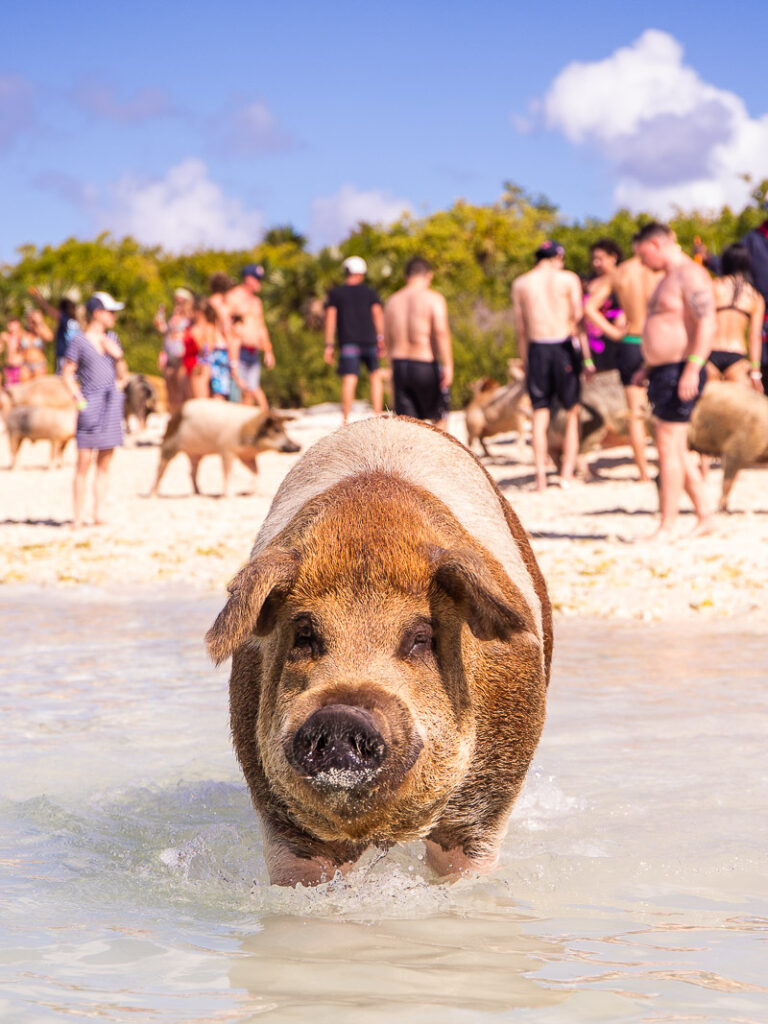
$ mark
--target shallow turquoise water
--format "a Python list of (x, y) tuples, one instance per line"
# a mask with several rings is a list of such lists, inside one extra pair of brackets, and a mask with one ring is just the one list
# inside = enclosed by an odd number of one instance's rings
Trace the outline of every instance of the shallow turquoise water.
[(311, 891), (270, 888), (261, 858), (259, 828), (228, 742), (227, 673), (210, 668), (200, 639), (219, 607), (218, 599), (150, 588), (121, 595), (96, 591), (0, 590), (2, 713), (0, 723), (0, 1019), (15, 1022), (100, 1020), (106, 1022), (393, 1021), (713, 1021), (768, 1021), (767, 715), (765, 637), (729, 629), (623, 626), (567, 621), (559, 623), (548, 721), (532, 772), (513, 816), (500, 868), (489, 878), (436, 885), (423, 864), (419, 844), (380, 856), (368, 854), (352, 877)]

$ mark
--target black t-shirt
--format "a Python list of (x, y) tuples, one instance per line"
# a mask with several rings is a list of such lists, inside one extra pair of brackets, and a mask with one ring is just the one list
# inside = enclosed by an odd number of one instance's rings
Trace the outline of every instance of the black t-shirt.
[(337, 309), (337, 334), (339, 346), (354, 345), (364, 349), (376, 347), (376, 332), (371, 311), (372, 305), (381, 305), (381, 301), (375, 290), (361, 283), (356, 285), (339, 285), (329, 291), (325, 306)]

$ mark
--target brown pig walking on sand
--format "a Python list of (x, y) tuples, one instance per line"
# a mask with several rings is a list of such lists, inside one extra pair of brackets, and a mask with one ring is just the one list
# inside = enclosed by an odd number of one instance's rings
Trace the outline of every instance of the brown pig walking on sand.
[(235, 749), (263, 824), (265, 857), (273, 884), (315, 884), (351, 867), (367, 847), (425, 839), (428, 862), (441, 877), (494, 866), (511, 811), (543, 728), (552, 646), (551, 611), (545, 584), (521, 524), (484, 469), (461, 444), (439, 430), (405, 418), (375, 418), (349, 425), (315, 444), (288, 473), (257, 536), (250, 560), (229, 585), (230, 598), (206, 638), (217, 663), (231, 655), (231, 720)]
[(688, 432), (688, 444), (691, 449), (704, 455), (723, 457), (723, 479), (719, 509), (726, 512), (730, 494), (738, 472), (749, 465), (768, 462), (768, 397), (738, 384), (725, 381), (712, 381), (706, 385), (693, 411)]
[(292, 453), (301, 450), (285, 433), (284, 423), (293, 417), (272, 410), (256, 412), (253, 406), (221, 402), (204, 398), (187, 401), (170, 419), (161, 446), (160, 461), (151, 494), (155, 495), (169, 463), (179, 452), (185, 452), (190, 458), (192, 483), (195, 495), (200, 493), (196, 477), (200, 461), (204, 455), (217, 454), (221, 456), (223, 469), (223, 494), (228, 494), (232, 466), (236, 457), (255, 474), (257, 470), (256, 458), (259, 453), (269, 450)]

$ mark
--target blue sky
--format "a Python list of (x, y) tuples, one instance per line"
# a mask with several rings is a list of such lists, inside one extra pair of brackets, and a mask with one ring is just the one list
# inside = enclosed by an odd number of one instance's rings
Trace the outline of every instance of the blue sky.
[(743, 201), (747, 190), (738, 173), (768, 176), (768, 103), (764, 87), (764, 5), (753, 0), (740, 3), (548, 4), (505, 2), (333, 5), (279, 0), (275, 3), (92, 2), (88, 0), (7, 0), (3, 5), (4, 46), (0, 66), (0, 259), (10, 260), (18, 244), (58, 242), (69, 235), (92, 237), (103, 228), (180, 250), (200, 244), (234, 246), (255, 243), (265, 227), (291, 222), (317, 245), (337, 240), (357, 218), (390, 220), (406, 207), (417, 215), (445, 207), (461, 196), (476, 203), (494, 201), (506, 179), (548, 196), (570, 217), (608, 214), (620, 203), (664, 213), (672, 203), (703, 207)]

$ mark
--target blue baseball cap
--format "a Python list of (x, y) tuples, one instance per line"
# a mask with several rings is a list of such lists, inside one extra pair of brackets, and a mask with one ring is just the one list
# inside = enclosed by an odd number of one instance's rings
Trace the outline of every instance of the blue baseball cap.
[(259, 264), (249, 264), (242, 268), (241, 276), (244, 278), (250, 276), (262, 280), (265, 276), (265, 270), (263, 266)]

